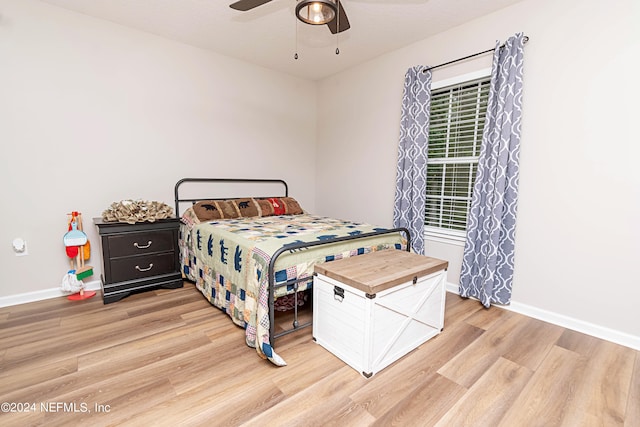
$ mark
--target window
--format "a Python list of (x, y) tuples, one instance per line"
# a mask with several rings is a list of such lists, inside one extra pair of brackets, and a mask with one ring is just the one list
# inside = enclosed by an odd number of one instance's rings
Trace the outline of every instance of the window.
[(445, 238), (463, 241), (466, 233), (467, 215), (470, 207), (485, 119), (490, 82), (489, 76), (452, 85), (432, 89), (429, 137), (428, 148), (425, 229), (428, 236)]

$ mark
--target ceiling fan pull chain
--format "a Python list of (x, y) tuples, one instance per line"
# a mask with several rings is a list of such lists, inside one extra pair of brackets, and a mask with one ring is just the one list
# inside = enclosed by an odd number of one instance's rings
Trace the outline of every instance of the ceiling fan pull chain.
[[(299, 56), (298, 55), (298, 19), (294, 19), (295, 21), (295, 49), (294, 60), (298, 60)], [(296, 0), (296, 4), (298, 1), (299, 0)]]
[(337, 18), (336, 16), (337, 22), (336, 43), (336, 52), (335, 50), (336, 55), (339, 55), (340, 51), (339, 50), (339, 44), (340, 24), (340, 10), (341, 6), (340, 4), (340, 0), (336, 0), (337, 10)]

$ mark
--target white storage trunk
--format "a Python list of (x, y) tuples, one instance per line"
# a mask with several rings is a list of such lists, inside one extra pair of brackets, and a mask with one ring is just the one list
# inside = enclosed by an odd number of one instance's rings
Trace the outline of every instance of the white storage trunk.
[(445, 288), (447, 262), (399, 250), (386, 250), (315, 265), (316, 276), (313, 287), (313, 334), (314, 340), (368, 378), (442, 331), (444, 322)]

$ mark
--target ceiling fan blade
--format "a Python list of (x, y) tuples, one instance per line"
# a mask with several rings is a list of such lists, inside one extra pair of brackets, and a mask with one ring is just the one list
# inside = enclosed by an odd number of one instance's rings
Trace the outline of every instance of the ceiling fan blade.
[(233, 9), (241, 11), (247, 11), (267, 3), (272, 0), (239, 0), (229, 6)]
[[(350, 28), (350, 24), (348, 18), (344, 9), (342, 6), (342, 2), (338, 0), (338, 12), (337, 17), (327, 24), (332, 34), (334, 34), (348, 30)], [(338, 28), (338, 21), (339, 23), (340, 28)]]

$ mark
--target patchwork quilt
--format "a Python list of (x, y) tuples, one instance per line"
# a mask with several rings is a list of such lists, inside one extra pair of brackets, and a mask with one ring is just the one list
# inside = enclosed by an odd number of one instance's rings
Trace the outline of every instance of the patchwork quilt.
[[(195, 224), (182, 224), (180, 231), (181, 263), (185, 277), (195, 282), (197, 287), (213, 305), (226, 312), (236, 324), (245, 328), (246, 344), (254, 347), (260, 356), (279, 366), (286, 365), (285, 361), (275, 353), (270, 344), (270, 327), (268, 297), (268, 268), (272, 255), (283, 246), (304, 242), (327, 241), (335, 237), (350, 236), (385, 230), (371, 225), (306, 214), (216, 220)], [(275, 283), (281, 283), (294, 278), (309, 278), (308, 282), (301, 282), (299, 290), (311, 289), (314, 264), (390, 248), (403, 249), (407, 242), (400, 233), (389, 234), (287, 251), (278, 257), (275, 264)], [(284, 286), (276, 289), (275, 298), (294, 292), (293, 286)]]

